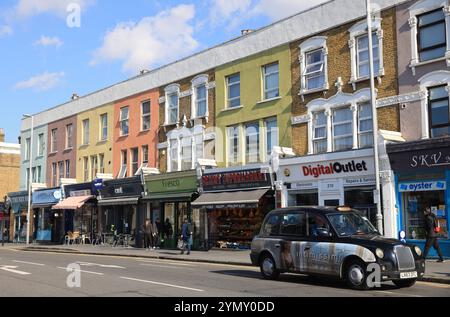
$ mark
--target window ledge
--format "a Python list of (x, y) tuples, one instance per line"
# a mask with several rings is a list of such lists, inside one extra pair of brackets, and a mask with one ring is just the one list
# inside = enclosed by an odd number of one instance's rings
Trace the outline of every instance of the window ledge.
[(242, 105), (239, 106), (233, 107), (222, 109), (221, 112), (226, 112), (235, 110), (239, 110), (245, 107)]
[(444, 56), (439, 58), (426, 61), (418, 62), (411, 62), (409, 66), (410, 68), (415, 69), (413, 68), (418, 67), (434, 63), (442, 61), (445, 61), (447, 58)]
[(272, 98), (259, 101), (258, 103), (257, 101), (257, 104), (261, 104), (268, 103), (273, 101), (277, 101), (282, 99), (283, 98), (279, 96), (279, 97)]
[(299, 93), (300, 96), (303, 96), (315, 93), (328, 91), (329, 90), (328, 83), (327, 86), (320, 88), (313, 89), (307, 90), (301, 90)]
[[(354, 84), (370, 80), (370, 76), (366, 76), (364, 77), (357, 78), (355, 79), (351, 79), (349, 82), (349, 84)], [(385, 75), (384, 72), (381, 72), (377, 74), (376, 73), (374, 77), (376, 78), (380, 78), (384, 76)]]
[(73, 147), (69, 147), (69, 148), (64, 149), (64, 152), (72, 151), (73, 149)]
[(58, 152), (59, 151), (56, 151), (48, 153), (49, 156), (52, 156), (57, 154)]

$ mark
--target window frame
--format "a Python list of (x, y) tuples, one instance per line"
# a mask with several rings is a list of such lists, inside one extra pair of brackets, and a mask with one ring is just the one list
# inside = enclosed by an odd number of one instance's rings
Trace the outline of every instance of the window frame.
[[(130, 107), (128, 106), (124, 106), (120, 108), (119, 117), (119, 131), (120, 137), (125, 137), (129, 135), (130, 129), (129, 121), (130, 115)], [(126, 118), (123, 117), (124, 113), (124, 110), (127, 110), (126, 114), (127, 112)], [(127, 131), (127, 133), (124, 133), (124, 129), (126, 123)]]
[[(370, 102), (364, 102), (358, 104), (358, 123), (357, 121), (358, 127), (358, 148), (361, 149), (366, 148), (370, 148), (374, 146), (373, 142), (373, 115), (372, 106)], [(369, 134), (372, 136), (371, 141), (372, 139), (372, 144), (364, 146), (361, 145), (361, 137), (362, 135), (366, 135)], [(361, 117), (361, 107), (366, 105), (369, 106), (371, 110), (371, 116), (369, 117)], [(370, 131), (361, 131), (361, 121), (369, 121), (367, 120), (372, 120), (372, 123)]]
[[(328, 144), (328, 121), (327, 114), (325, 110), (321, 110), (323, 111), (317, 111), (313, 113), (312, 114), (312, 119), (313, 125), (312, 129), (313, 133), (312, 140), (313, 144), (313, 148), (314, 154), (322, 154), (327, 153), (327, 148), (324, 152), (320, 152), (316, 151), (316, 143), (326, 141)], [(318, 114), (322, 114), (322, 112), (325, 117), (326, 121), (324, 125), (318, 125), (320, 126), (315, 125), (316, 117)], [(325, 137), (321, 137), (321, 138), (316, 137), (316, 129), (322, 129), (320, 128), (325, 128)]]
[[(280, 70), (279, 66), (280, 66), (278, 61), (262, 66), (263, 84), (263, 100), (268, 100), (275, 99), (280, 97)], [(267, 77), (271, 76), (276, 74), (278, 78), (278, 86), (275, 88), (268, 89), (267, 86), (268, 80), (267, 82)], [(267, 69), (273, 66), (277, 66), (277, 70), (278, 71), (274, 72), (267, 73)], [(275, 97), (270, 97), (269, 99), (268, 94), (274, 91), (275, 91), (277, 92)]]
[[(305, 66), (302, 75), (303, 79), (304, 77), (305, 85), (305, 90), (308, 91), (312, 91), (325, 88), (324, 87), (324, 85), (318, 87), (310, 88), (309, 85), (309, 80), (321, 77), (323, 77), (325, 83), (325, 56), (323, 48), (318, 48), (305, 52)], [(321, 61), (310, 64), (308, 64), (308, 56), (319, 51), (321, 55)], [(321, 65), (321, 66), (320, 70), (315, 71), (308, 73), (308, 68), (312, 67), (317, 65)], [(316, 73), (320, 74), (320, 75), (309, 78), (307, 77)]]
[(105, 155), (103, 154), (99, 154), (99, 173), (104, 174), (105, 172), (105, 167), (104, 163)]
[[(369, 49), (369, 43), (366, 49), (360, 49), (359, 44), (359, 40), (362, 38), (367, 37), (367, 42), (369, 39), (368, 32), (364, 33), (366, 34), (361, 34), (355, 37), (356, 53), (356, 67), (357, 79), (363, 79), (369, 77), (370, 79), (370, 70), (368, 75), (361, 75), (360, 71), (360, 67), (363, 65), (369, 65), (370, 68), (370, 57), (368, 57), (367, 61), (361, 62), (360, 57), (360, 53), (367, 51), (369, 55), (370, 54)], [(373, 44), (373, 50), (377, 49), (378, 53), (378, 57), (376, 59), (374, 55), (374, 72), (375, 74), (379, 74), (380, 70), (380, 57), (379, 55), (380, 51), (379, 46), (380, 42), (378, 39), (377, 31), (373, 31), (372, 34), (372, 40), (373, 40), (375, 36), (377, 39), (376, 44)], [(379, 65), (378, 69), (375, 68), (375, 63), (377, 60)]]
[(73, 125), (72, 123), (66, 125), (66, 136), (65, 145), (65, 149), (68, 150), (73, 148)]
[[(227, 165), (230, 166), (236, 166), (240, 164), (241, 162), (241, 139), (240, 135), (241, 133), (241, 129), (240, 125), (233, 125), (235, 126), (231, 126), (227, 127)], [(230, 130), (233, 130), (233, 133), (231, 134)], [(232, 153), (230, 149), (234, 149)], [(235, 148), (236, 150), (235, 152), (234, 150)]]
[(51, 153), (56, 153), (57, 151), (57, 135), (58, 129), (56, 128), (51, 130)]
[[(291, 237), (306, 238), (308, 237), (307, 233), (308, 233), (307, 229), (308, 225), (307, 220), (307, 212), (303, 211), (291, 211), (293, 212), (288, 212), (281, 214), (279, 226), (278, 235), (282, 237)], [(301, 217), (303, 216), (304, 233), (303, 235), (297, 234), (282, 233), (283, 227), (283, 223), (284, 217), (289, 215), (293, 216), (297, 215)]]
[(44, 133), (42, 133), (38, 135), (37, 154), (38, 157), (42, 157), (44, 155), (45, 149), (45, 143), (44, 139), (45, 139)]
[(131, 175), (136, 175), (136, 174), (139, 170), (139, 148), (137, 147), (135, 148), (130, 149), (130, 157), (131, 171)]
[[(245, 123), (244, 127), (245, 129), (245, 163), (248, 164), (260, 163), (261, 161), (261, 129), (259, 120), (254, 122), (249, 122)], [(256, 156), (256, 161), (250, 161), (250, 148), (251, 144), (249, 142), (249, 138), (250, 138), (254, 135), (258, 136), (257, 137)], [(257, 127), (257, 132), (258, 133), (249, 135), (248, 130), (252, 127)]]
[[(151, 130), (151, 100), (146, 100), (141, 102), (141, 132), (146, 132)], [(146, 115), (144, 112), (144, 106), (147, 105), (147, 103), (149, 107), (148, 112)], [(148, 128), (145, 128), (144, 125), (147, 121), (148, 119)]]
[[(428, 87), (428, 110), (429, 116), (428, 114), (429, 126), (429, 134), (430, 138), (438, 138), (433, 136), (433, 130), (436, 129), (448, 127), (450, 130), (450, 98), (448, 93), (446, 97), (442, 97), (437, 99), (431, 99), (431, 90), (440, 88), (444, 88), (446, 91), (450, 88), (449, 87), (448, 85), (440, 85), (436, 86)], [(440, 101), (447, 101), (447, 106), (449, 113), (449, 120), (447, 123), (443, 124), (433, 125), (432, 118), (432, 103), (438, 102), (442, 102)]]
[(108, 123), (108, 113), (104, 113), (100, 115), (100, 141), (103, 142), (108, 140), (108, 128), (109, 130)]
[[(354, 134), (353, 131), (354, 123), (352, 111), (352, 107), (353, 106), (349, 105), (347, 106), (337, 107), (332, 109), (332, 127), (331, 125), (332, 131), (332, 148), (334, 152), (351, 150), (353, 147)], [(352, 119), (346, 121), (340, 122), (336, 124), (334, 120), (336, 111), (342, 110), (344, 109), (348, 109), (352, 115)], [(351, 137), (352, 137), (352, 140), (351, 145), (349, 148), (336, 150), (336, 147), (335, 140), (343, 139)], [(349, 123), (351, 124), (351, 128), (352, 132), (349, 134), (342, 135), (337, 137), (335, 135), (335, 127), (338, 126), (348, 125)]]
[[(242, 93), (241, 88), (241, 76), (240, 71), (236, 73), (232, 74), (225, 77), (226, 89), (226, 100), (227, 98), (226, 104), (227, 109), (231, 109), (238, 108), (242, 105), (241, 94)], [(233, 86), (238, 86), (239, 88), (239, 96), (230, 98), (230, 88)], [(239, 76), (239, 80), (236, 82), (230, 84), (230, 80), (232, 77), (236, 77)], [(233, 106), (232, 107), (231, 102), (235, 100), (239, 100), (239, 105), (235, 105)]]
[(121, 150), (121, 167), (119, 173), (118, 178), (126, 178), (128, 174), (128, 151), (126, 148), (125, 150)]
[(57, 187), (57, 171), (58, 165), (57, 167), (57, 162), (52, 162), (52, 187)]
[(445, 8), (441, 7), (436, 9), (421, 13), (421, 14), (416, 15), (417, 23), (417, 47), (418, 59), (419, 63), (422, 63), (434, 60), (436, 59), (445, 58), (445, 52), (443, 56), (431, 59), (423, 60), (421, 58), (421, 53), (443, 47), (447, 50), (447, 36), (448, 35), (444, 34), (445, 38), (445, 40), (444, 44), (432, 46), (425, 49), (422, 49), (420, 44), (421, 42), (421, 29), (424, 28), (431, 27), (443, 23), (444, 25), (445, 32), (447, 31), (445, 13), (443, 20), (436, 21), (422, 26), (419, 25), (420, 18), (427, 15), (432, 14), (436, 12), (441, 11)]
[(90, 143), (90, 120), (88, 119), (84, 119), (82, 122), (82, 138), (83, 138), (82, 142), (84, 146), (89, 145)]
[[(193, 143), (192, 136), (184, 136), (186, 137), (181, 137), (179, 141), (180, 149), (180, 167), (181, 171), (184, 171), (193, 169)], [(186, 153), (190, 153), (190, 155), (186, 155), (186, 154), (183, 149), (188, 149), (190, 150)], [(185, 162), (190, 162), (190, 166), (186, 165), (185, 166)], [(185, 159), (189, 159), (189, 161), (185, 161)]]
[(89, 168), (89, 158), (90, 157), (87, 156), (83, 157), (83, 174), (84, 182), (88, 182), (89, 180), (90, 169)]
[[(278, 118), (276, 117), (272, 117), (264, 119), (265, 137), (264, 148), (265, 146), (264, 152), (266, 156), (266, 160), (271, 157), (272, 152), (274, 147), (279, 146), (279, 137)], [(275, 144), (271, 144), (271, 148), (270, 150), (269, 143), (269, 138), (271, 143), (272, 139), (271, 137), (274, 130), (275, 130), (276, 136), (275, 140), (276, 140)], [(268, 127), (268, 123), (272, 123), (270, 122), (275, 122), (275, 129), (271, 128), (270, 130)]]
[(31, 137), (27, 138), (26, 137), (25, 144), (25, 155), (24, 160), (29, 161), (31, 158)]
[(70, 160), (65, 160), (65, 178), (68, 179), (70, 178), (70, 166), (71, 168), (70, 164), (71, 166), (70, 162), (71, 164)]

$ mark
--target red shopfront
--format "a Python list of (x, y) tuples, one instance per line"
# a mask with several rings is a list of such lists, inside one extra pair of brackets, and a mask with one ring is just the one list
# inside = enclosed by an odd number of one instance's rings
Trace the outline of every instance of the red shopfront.
[(258, 165), (245, 168), (233, 168), (206, 170), (202, 176), (202, 194), (192, 205), (193, 210), (206, 210), (207, 223), (208, 230), (205, 231), (206, 238), (210, 247), (240, 249), (248, 249), (254, 236), (258, 233), (265, 215), (275, 207), (272, 176), (269, 170)]

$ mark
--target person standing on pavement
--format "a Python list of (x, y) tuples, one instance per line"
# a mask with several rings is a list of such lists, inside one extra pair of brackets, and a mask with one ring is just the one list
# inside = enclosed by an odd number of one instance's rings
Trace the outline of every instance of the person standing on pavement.
[(438, 242), (438, 232), (437, 228), (438, 228), (436, 216), (431, 212), (431, 208), (427, 207), (424, 211), (425, 220), (426, 240), (424, 255), (425, 260), (432, 245), (437, 252), (440, 259), (436, 262), (442, 263), (445, 262)]
[(162, 223), (160, 222), (160, 218), (158, 217), (155, 222), (157, 231), (158, 232), (157, 237), (158, 238), (156, 247), (159, 249), (161, 248), (161, 245), (164, 241), (164, 229)]
[(152, 231), (152, 249), (155, 250), (158, 246), (159, 248), (159, 232), (158, 227), (156, 222), (155, 221), (152, 225), (151, 223)]
[(187, 249), (187, 255), (190, 255), (192, 241), (192, 237), (193, 233), (192, 230), (192, 226), (189, 222), (187, 218), (185, 218), (182, 227), (182, 235), (181, 237), (184, 243), (184, 249), (181, 250), (181, 254), (184, 254), (185, 249)]
[(147, 250), (149, 250), (150, 246), (153, 244), (152, 241), (153, 240), (152, 235), (153, 237), (152, 227), (151, 223), (149, 219), (146, 219), (146, 220), (143, 226), (144, 242), (144, 248)]
[(172, 238), (173, 232), (172, 224), (170, 223), (170, 219), (168, 218), (166, 218), (164, 225), (164, 229), (165, 239), (167, 240)]

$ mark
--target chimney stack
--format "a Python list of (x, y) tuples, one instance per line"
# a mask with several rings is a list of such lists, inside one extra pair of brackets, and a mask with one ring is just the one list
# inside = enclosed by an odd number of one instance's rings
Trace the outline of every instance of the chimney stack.
[(0, 128), (0, 142), (5, 142), (5, 133), (3, 128)]

